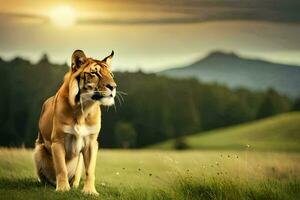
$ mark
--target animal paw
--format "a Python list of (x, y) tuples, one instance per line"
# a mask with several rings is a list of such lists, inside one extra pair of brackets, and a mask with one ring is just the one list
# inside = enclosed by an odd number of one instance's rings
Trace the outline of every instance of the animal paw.
[(86, 185), (83, 189), (83, 193), (89, 195), (93, 195), (97, 196), (100, 194), (96, 191), (95, 187), (86, 187)]
[(73, 188), (77, 189), (79, 186), (79, 182), (74, 182), (72, 186)]
[(70, 190), (70, 188), (69, 184), (65, 184), (63, 185), (59, 185), (56, 187), (56, 191), (59, 192), (65, 192)]
[(72, 185), (73, 188), (77, 189), (79, 186), (80, 180), (77, 180), (75, 179)]

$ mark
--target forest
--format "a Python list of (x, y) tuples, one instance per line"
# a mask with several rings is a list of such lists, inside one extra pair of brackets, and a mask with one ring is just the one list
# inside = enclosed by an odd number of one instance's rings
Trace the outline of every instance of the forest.
[[(115, 107), (102, 107), (102, 127), (99, 140), (101, 147), (110, 148), (142, 148), (172, 138), (183, 138), (187, 135), (213, 129), (251, 121), (263, 118), (292, 110), (300, 110), (300, 99), (291, 99), (280, 94), (271, 88), (266, 91), (253, 91), (243, 88), (230, 89), (224, 85), (203, 83), (195, 79), (180, 79), (170, 78), (159, 75), (138, 71), (136, 72), (115, 72), (115, 79), (118, 85), (118, 89), (123, 95), (117, 98)], [(2, 93), (0, 103), (0, 146), (19, 147), (17, 146), (33, 147), (38, 131), (38, 120), (42, 105), (44, 100), (55, 94), (62, 82), (64, 74), (69, 70), (67, 65), (51, 64), (45, 54), (38, 63), (33, 64), (24, 59), (18, 57), (9, 61), (0, 60), (0, 89)]]

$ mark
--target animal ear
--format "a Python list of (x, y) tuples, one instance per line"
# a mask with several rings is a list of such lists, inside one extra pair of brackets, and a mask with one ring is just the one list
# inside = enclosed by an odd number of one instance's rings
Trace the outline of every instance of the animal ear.
[(75, 50), (72, 55), (71, 61), (71, 65), (72, 71), (77, 71), (82, 65), (83, 64), (86, 62), (87, 58), (83, 51), (81, 50)]
[(103, 61), (110, 67), (111, 67), (112, 59), (114, 55), (114, 51), (112, 51), (110, 55), (106, 57), (101, 61)]

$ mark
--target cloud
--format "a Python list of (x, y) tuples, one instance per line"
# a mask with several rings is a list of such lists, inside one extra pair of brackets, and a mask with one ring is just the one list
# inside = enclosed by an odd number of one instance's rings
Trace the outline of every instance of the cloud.
[(192, 15), (181, 17), (173, 17), (167, 18), (169, 17), (153, 18), (153, 19), (138, 17), (140, 18), (125, 18), (113, 19), (97, 18), (93, 18), (79, 19), (77, 24), (86, 25), (143, 25), (178, 24), (191, 24), (207, 22), (211, 21), (234, 20), (264, 21), (284, 23), (300, 23), (300, 13), (289, 13), (289, 14), (274, 12), (275, 13), (268, 12), (268, 14), (262, 11), (244, 10), (245, 11), (223, 12), (216, 14), (196, 15)]
[(46, 20), (46, 21), (50, 19), (49, 18), (45, 16), (32, 14), (28, 13), (20, 13), (0, 12), (0, 17), (3, 18), (8, 18), (25, 19), (31, 19)]
[(98, 25), (96, 24), (103, 25), (105, 24), (110, 25), (143, 25), (162, 24), (180, 24), (195, 23), (199, 23), (205, 21), (207, 21), (206, 20), (198, 18), (199, 17), (187, 17), (183, 18), (168, 18), (148, 19), (139, 18), (123, 19), (102, 19), (98, 18), (94, 19), (84, 19), (78, 20), (78, 24), (81, 24), (86, 25), (84, 24), (93, 25)]
[[(79, 17), (76, 22), (81, 25), (131, 25), (174, 24), (189, 24), (206, 22), (211, 21), (234, 20), (242, 20), (265, 21), (287, 23), (300, 23), (300, 2), (296, 0), (287, 0), (283, 1), (277, 0), (224, 0), (221, 1), (215, 0), (206, 1), (202, 0), (188, 0), (184, 1), (176, 0), (158, 1), (156, 0), (152, 1), (144, 0), (134, 1), (132, 0), (125, 4), (123, 1), (115, 2), (117, 6), (111, 8), (113, 12), (117, 12), (119, 14), (114, 17), (110, 18), (97, 17), (91, 18), (85, 18)], [(20, 19), (31, 19), (42, 20), (42, 22), (47, 22), (50, 20), (47, 16), (24, 13), (0, 13), (0, 17), (6, 17)], [(132, 12), (140, 13), (134, 17), (127, 15)], [(102, 5), (95, 3), (94, 7), (96, 9)], [(111, 10), (107, 9), (107, 13)]]

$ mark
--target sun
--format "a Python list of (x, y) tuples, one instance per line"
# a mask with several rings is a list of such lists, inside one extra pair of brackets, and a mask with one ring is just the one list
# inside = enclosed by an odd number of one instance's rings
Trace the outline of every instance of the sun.
[(53, 8), (50, 13), (50, 19), (52, 23), (60, 27), (69, 27), (75, 24), (76, 22), (76, 16), (75, 11), (72, 7), (64, 5), (62, 5)]

